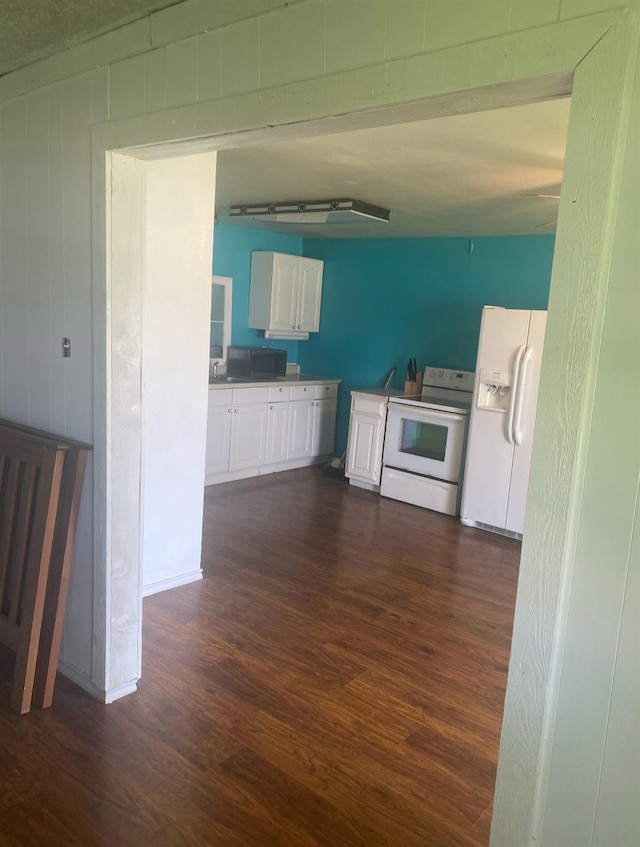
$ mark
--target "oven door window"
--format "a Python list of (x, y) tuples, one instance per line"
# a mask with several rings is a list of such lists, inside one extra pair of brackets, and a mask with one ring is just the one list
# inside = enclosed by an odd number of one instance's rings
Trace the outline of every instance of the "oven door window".
[(399, 452), (441, 462), (445, 460), (447, 442), (449, 427), (438, 424), (403, 418), (401, 423), (399, 445)]

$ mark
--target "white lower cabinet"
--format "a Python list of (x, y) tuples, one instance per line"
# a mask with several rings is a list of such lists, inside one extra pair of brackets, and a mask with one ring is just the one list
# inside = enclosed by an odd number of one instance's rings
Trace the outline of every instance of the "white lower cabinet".
[(264, 465), (276, 464), (287, 460), (287, 454), (289, 434), (290, 406), (290, 387), (270, 388), (267, 416), (266, 443)]
[(311, 451), (312, 455), (329, 455), (333, 450), (335, 439), (335, 432), (337, 403), (337, 399), (320, 399), (313, 401)]
[(207, 452), (204, 484), (210, 485), (235, 479), (299, 467), (321, 461), (330, 455), (334, 447), (337, 398), (337, 382), (263, 387), (253, 385), (235, 389), (217, 388), (209, 390), (209, 415), (207, 427)]
[(311, 452), (313, 428), (313, 403), (315, 396), (315, 385), (296, 385), (291, 387), (291, 396), (289, 430), (287, 456), (289, 460), (302, 459), (311, 456)]
[(233, 471), (249, 469), (263, 464), (265, 456), (267, 413), (267, 405), (263, 403), (234, 405), (232, 414), (229, 462), (229, 470)]
[(292, 399), (291, 403), (288, 458), (297, 459), (308, 457), (328, 456), (333, 450), (335, 439), (335, 429), (337, 405), (337, 384), (319, 384), (306, 386), (295, 386), (292, 390)]
[(311, 455), (313, 416), (313, 399), (296, 400), (292, 401), (290, 405), (290, 415), (287, 459), (302, 459)]
[(368, 395), (363, 392), (352, 392), (350, 421), (345, 472), (351, 484), (374, 490), (379, 490), (382, 466), (382, 458), (388, 398), (386, 396)]
[(223, 474), (231, 474), (261, 465), (265, 456), (268, 389), (250, 387), (244, 390), (220, 389), (209, 392), (207, 430), (207, 444), (205, 464), (205, 480)]
[(206, 453), (205, 466), (205, 478), (229, 471), (229, 460), (231, 436), (232, 402), (232, 389), (223, 389), (216, 391), (209, 391), (208, 406)]

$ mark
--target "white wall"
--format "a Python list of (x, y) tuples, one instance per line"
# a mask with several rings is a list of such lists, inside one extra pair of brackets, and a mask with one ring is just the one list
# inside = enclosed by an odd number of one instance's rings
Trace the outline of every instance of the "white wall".
[(145, 162), (145, 188), (142, 355), (142, 528), (143, 594), (149, 594), (201, 578), (201, 553), (210, 321), (211, 263), (214, 221), (215, 153)]
[[(0, 416), (93, 443), (93, 361), (91, 208), (90, 183), (90, 121), (107, 119), (106, 69), (34, 90), (26, 96), (13, 99), (0, 95)], [(61, 654), (69, 673), (78, 672), (83, 679), (92, 679), (94, 630), (92, 600), (94, 592), (93, 524), (92, 520), (94, 456), (90, 456), (84, 485), (69, 596), (69, 613), (64, 631)], [(71, 338), (71, 358), (61, 358), (61, 337)]]

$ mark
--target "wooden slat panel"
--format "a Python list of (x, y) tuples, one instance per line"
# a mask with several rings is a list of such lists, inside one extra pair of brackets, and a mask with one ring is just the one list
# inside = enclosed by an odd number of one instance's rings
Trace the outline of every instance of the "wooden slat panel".
[(30, 439), (37, 439), (38, 443), (56, 447), (59, 449), (67, 450), (73, 447), (83, 450), (92, 450), (91, 445), (81, 441), (67, 437), (62, 437), (47, 431), (23, 424), (0, 418), (0, 435), (4, 440), (5, 434), (12, 434), (15, 438), (16, 434), (24, 434)]
[(17, 431), (12, 431), (5, 428), (0, 428), (0, 455), (7, 455), (27, 464), (41, 465), (43, 458), (43, 444), (33, 440), (25, 439), (23, 435)]
[(20, 622), (21, 634), (17, 650), (11, 704), (16, 711), (24, 713), (30, 710), (35, 673), (39, 640), (46, 593), (46, 585), (55, 528), (64, 456), (60, 451), (47, 450), (40, 471), (30, 543)]
[(18, 498), (18, 505), (15, 522), (15, 532), (14, 543), (9, 567), (10, 573), (9, 602), (7, 616), (10, 623), (19, 623), (20, 602), (26, 573), (27, 555), (29, 545), (35, 495), (36, 479), (36, 468), (32, 465), (26, 465), (23, 469), (20, 481), (20, 490)]
[(14, 520), (18, 482), (19, 463), (8, 455), (1, 456), (3, 469), (0, 508), (0, 614), (4, 605), (5, 589), (5, 584), (9, 571), (8, 563), (13, 535), (12, 531)]
[(0, 617), (0, 643), (4, 644), (15, 651), (17, 647), (20, 635), (20, 627), (16, 624), (12, 624), (4, 617)]
[(44, 708), (51, 707), (64, 619), (82, 489), (87, 459), (87, 450), (73, 450), (65, 458), (56, 530), (52, 553), (36, 674), (33, 696), (35, 705)]
[(16, 651), (11, 705), (22, 714), (30, 710), (35, 685), (38, 705), (51, 705), (80, 500), (88, 446), (19, 424), (0, 419), (0, 572), (2, 576), (0, 583), (0, 641)]

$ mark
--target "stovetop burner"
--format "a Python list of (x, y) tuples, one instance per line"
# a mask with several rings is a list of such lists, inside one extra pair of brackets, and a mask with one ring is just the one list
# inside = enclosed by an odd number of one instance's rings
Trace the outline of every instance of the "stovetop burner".
[(420, 397), (413, 395), (403, 395), (390, 398), (389, 404), (426, 407), (442, 411), (454, 410), (462, 414), (469, 414), (471, 406), (475, 373), (471, 372), (449, 369), (431, 367), (427, 366), (424, 372), (424, 381)]

